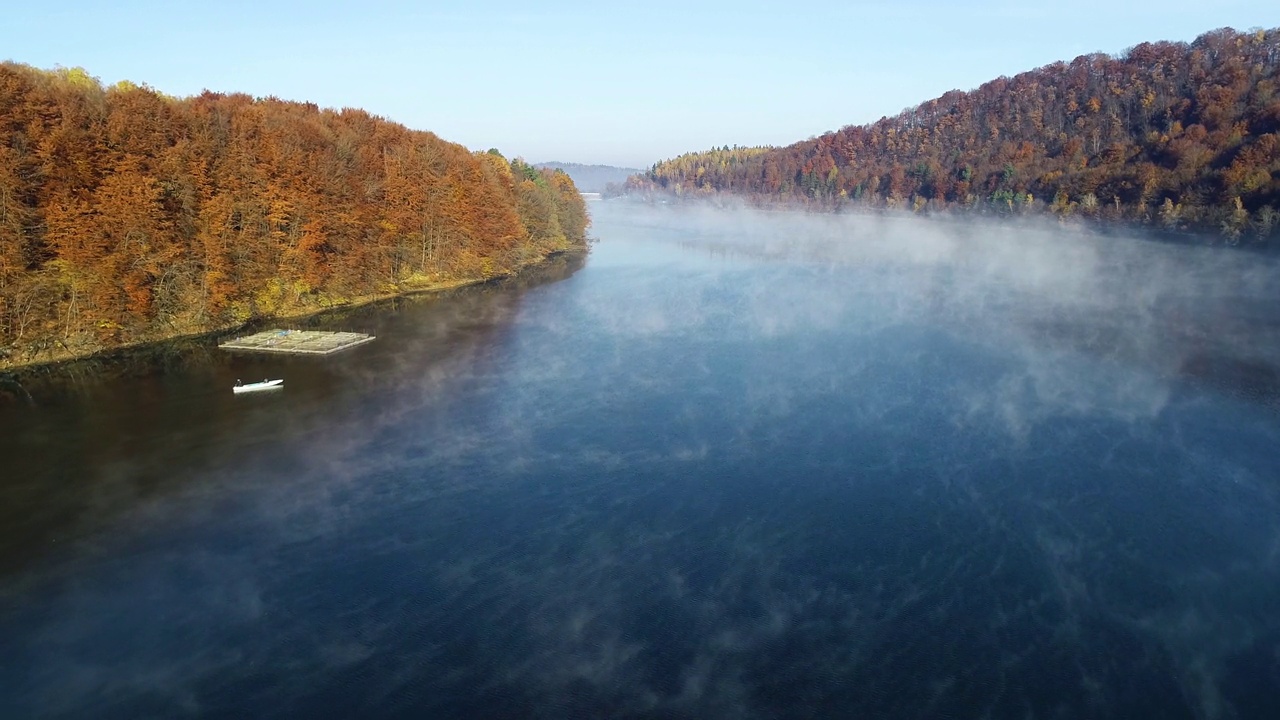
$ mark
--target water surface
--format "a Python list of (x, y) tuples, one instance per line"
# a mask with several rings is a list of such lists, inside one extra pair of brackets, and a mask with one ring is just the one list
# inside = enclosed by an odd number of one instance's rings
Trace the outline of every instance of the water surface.
[[(377, 342), (325, 360), (202, 353), (110, 380), (79, 379), (33, 387), (34, 405), (0, 404), (0, 717), (971, 717), (1266, 718), (1280, 695), (1280, 321), (1276, 262), (1255, 255), (1033, 229), (593, 204), (595, 249), (581, 270), (567, 260), (533, 278), (355, 312), (320, 324), (378, 334)], [(285, 377), (283, 392), (233, 397), (235, 378)]]

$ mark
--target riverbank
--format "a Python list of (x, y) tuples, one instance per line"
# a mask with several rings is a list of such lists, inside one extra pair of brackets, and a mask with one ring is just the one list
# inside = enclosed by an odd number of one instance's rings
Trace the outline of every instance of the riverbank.
[(241, 333), (274, 324), (309, 324), (316, 319), (381, 303), (414, 297), (444, 295), (479, 286), (517, 281), (527, 277), (536, 282), (561, 261), (584, 260), (590, 249), (576, 247), (551, 252), (525, 263), (512, 272), (490, 276), (423, 283), (410, 281), (401, 284), (397, 291), (346, 299), (342, 302), (312, 308), (306, 311), (253, 317), (245, 321), (191, 333), (183, 333), (86, 352), (47, 352), (32, 358), (15, 362), (8, 358), (0, 359), (0, 400), (26, 397), (24, 385), (33, 379), (60, 376), (72, 379), (112, 371), (126, 371), (133, 366), (169, 362), (172, 358), (205, 352), (217, 353), (217, 340), (233, 333)]

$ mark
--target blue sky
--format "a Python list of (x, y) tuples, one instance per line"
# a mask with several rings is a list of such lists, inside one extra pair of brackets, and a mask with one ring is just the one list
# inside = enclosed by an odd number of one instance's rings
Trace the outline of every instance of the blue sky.
[(1190, 40), (1206, 30), (1228, 26), (1243, 29), (1280, 26), (1280, 14), (1273, 1), (1157, 2), (837, 2), (506, 2), (241, 2), (122, 1), (109, 3), (65, 0), (48, 5), (26, 2), (4, 10), (0, 23), (0, 58), (42, 67), (81, 66), (108, 84), (125, 78), (180, 97), (207, 89), (311, 101), (327, 107), (357, 107), (479, 150), (495, 146), (511, 157), (645, 167), (662, 158), (719, 145), (786, 144), (846, 125), (872, 121), (953, 89), (971, 89), (988, 80), (1095, 51), (1116, 53), (1145, 40)]

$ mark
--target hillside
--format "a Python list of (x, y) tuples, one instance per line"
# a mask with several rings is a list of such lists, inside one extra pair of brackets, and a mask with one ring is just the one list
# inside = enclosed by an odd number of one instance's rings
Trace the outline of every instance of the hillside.
[(451, 285), (509, 273), (554, 251), (583, 246), (587, 219), (584, 203), (568, 175), (508, 161), (494, 151), (479, 153), (357, 110), (321, 110), (316, 105), (211, 93), (179, 100), (127, 82), (106, 88), (81, 69), (46, 71), (6, 62), (0, 65), (0, 366), (85, 354), (126, 344), (222, 328), (255, 317), (291, 314), (412, 289)]
[(626, 182), (627, 178), (643, 171), (635, 168), (626, 168), (603, 165), (588, 165), (572, 163), (552, 162), (538, 163), (537, 167), (545, 169), (560, 170), (568, 174), (573, 180), (577, 188), (582, 192), (603, 193), (610, 184), (620, 185)]
[(830, 210), (853, 205), (925, 212), (963, 210), (996, 213), (1040, 213), (1145, 223), (1169, 229), (1213, 229), (1229, 241), (1264, 240), (1276, 234), (1280, 191), (1280, 29), (1240, 32), (1225, 28), (1204, 34), (1191, 43), (1145, 42), (1116, 57), (1097, 53), (991, 81), (970, 92), (954, 91), (872, 124), (849, 127), (785, 147), (735, 152), (724, 149), (686, 155), (656, 164), (647, 174), (629, 179), (630, 190), (662, 190), (686, 196), (730, 191), (760, 203), (796, 203)]

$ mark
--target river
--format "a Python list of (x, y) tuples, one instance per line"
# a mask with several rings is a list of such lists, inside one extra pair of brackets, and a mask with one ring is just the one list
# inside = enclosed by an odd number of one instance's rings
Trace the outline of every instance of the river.
[[(406, 299), (315, 320), (315, 326), (374, 333), (376, 342), (327, 359), (255, 356), (194, 349), (117, 374), (44, 379), (0, 410), (0, 718), (268, 717), (705, 718), (911, 717), (1270, 718), (1280, 688), (1280, 267), (1270, 255), (1083, 235), (1056, 228), (781, 214), (591, 202), (597, 244), (586, 261), (562, 258), (524, 277), (443, 296)], [(235, 397), (234, 381), (285, 377), (283, 391)]]

